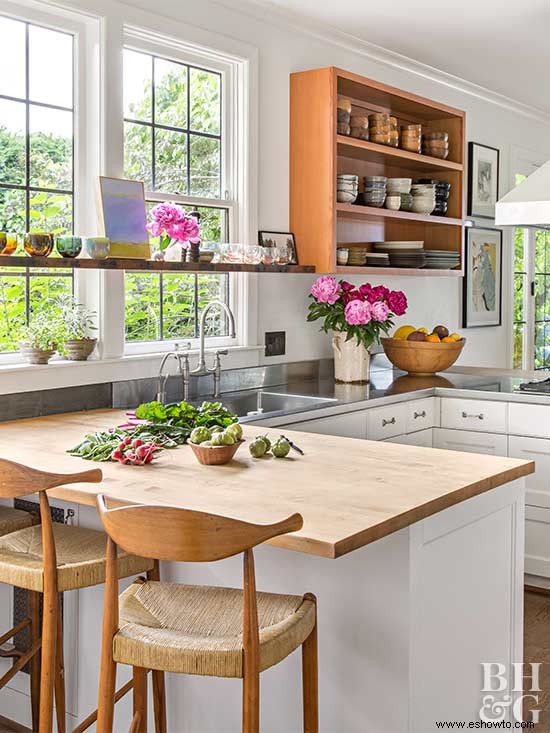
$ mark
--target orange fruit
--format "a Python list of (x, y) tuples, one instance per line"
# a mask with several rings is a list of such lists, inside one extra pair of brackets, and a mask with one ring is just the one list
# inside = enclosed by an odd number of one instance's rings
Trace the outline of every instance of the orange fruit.
[(427, 335), (426, 340), (428, 342), (435, 343), (439, 343), (440, 341), (440, 339), (438, 335), (434, 333)]
[(447, 343), (454, 343), (455, 341), (456, 340), (449, 336), (442, 338), (441, 340), (442, 342)]

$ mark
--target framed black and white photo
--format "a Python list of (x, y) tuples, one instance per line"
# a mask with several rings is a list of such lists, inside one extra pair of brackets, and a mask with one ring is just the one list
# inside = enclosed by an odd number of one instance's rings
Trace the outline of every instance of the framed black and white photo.
[(282, 248), (286, 246), (288, 248), (289, 256), (288, 264), (297, 265), (299, 264), (294, 235), (293, 233), (283, 232), (259, 231), (259, 244), (264, 247), (271, 247)]
[(489, 218), (494, 219), (496, 203), (499, 195), (499, 150), (494, 148), (476, 143), (470, 142), (468, 148), (468, 170), (469, 174), (468, 197), (468, 215), (474, 217)]
[(501, 325), (502, 317), (502, 231), (497, 229), (472, 227), (466, 229), (465, 258), (465, 273), (463, 285), (463, 328), (497, 326)]

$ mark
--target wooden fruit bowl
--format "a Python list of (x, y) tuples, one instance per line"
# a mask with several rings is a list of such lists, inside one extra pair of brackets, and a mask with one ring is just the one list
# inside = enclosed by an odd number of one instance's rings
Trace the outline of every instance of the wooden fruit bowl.
[(241, 440), (230, 446), (203, 446), (199, 444), (189, 443), (199, 463), (203, 465), (223, 465), (229, 463), (233, 458), (239, 448), (245, 441)]
[(391, 363), (399, 369), (413, 375), (428, 376), (433, 375), (452, 366), (458, 358), (465, 344), (465, 339), (450, 343), (436, 343), (412, 341), (390, 338), (380, 338), (385, 353)]

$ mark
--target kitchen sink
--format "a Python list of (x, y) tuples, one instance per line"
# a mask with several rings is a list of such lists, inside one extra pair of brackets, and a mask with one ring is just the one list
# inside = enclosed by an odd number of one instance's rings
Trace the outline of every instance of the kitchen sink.
[(226, 407), (240, 417), (253, 416), (276, 412), (290, 412), (302, 409), (306, 410), (315, 406), (333, 403), (336, 399), (316, 396), (311, 396), (255, 390), (236, 393), (228, 393), (221, 395), (220, 399)]

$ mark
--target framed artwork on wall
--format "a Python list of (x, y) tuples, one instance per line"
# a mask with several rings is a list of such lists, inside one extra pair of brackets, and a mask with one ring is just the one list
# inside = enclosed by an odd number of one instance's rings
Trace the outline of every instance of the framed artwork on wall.
[(500, 326), (502, 321), (502, 231), (497, 229), (472, 227), (466, 229), (465, 260), (465, 272), (463, 284), (463, 328), (479, 327)]
[(495, 208), (499, 195), (499, 150), (491, 147), (469, 141), (468, 150), (468, 215), (474, 217), (488, 218), (495, 219)]
[(288, 264), (295, 265), (299, 264), (294, 234), (289, 232), (277, 232), (259, 231), (259, 242), (260, 246), (265, 247), (288, 248), (289, 257)]
[(143, 182), (137, 181), (99, 176), (99, 210), (101, 223), (105, 235), (111, 240), (110, 251), (110, 257), (150, 258), (149, 234), (147, 228), (147, 217)]

